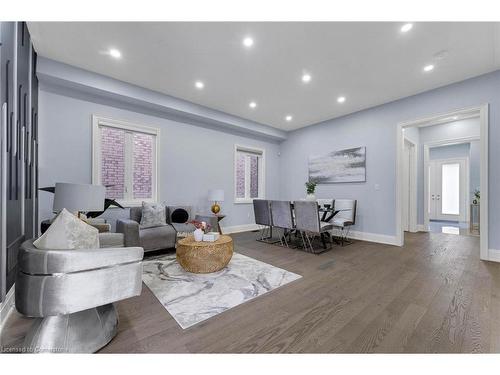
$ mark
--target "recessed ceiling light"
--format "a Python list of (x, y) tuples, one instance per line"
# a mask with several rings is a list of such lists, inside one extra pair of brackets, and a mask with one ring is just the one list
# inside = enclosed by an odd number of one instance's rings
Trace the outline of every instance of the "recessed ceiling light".
[(432, 64), (428, 64), (430, 65), (426, 65), (423, 69), (425, 72), (429, 72), (433, 70), (434, 69), (434, 65)]
[(110, 56), (117, 59), (121, 58), (122, 54), (121, 53), (118, 49), (112, 48), (111, 47), (108, 52)]
[(411, 23), (407, 23), (403, 25), (400, 30), (401, 30), (401, 32), (405, 33), (409, 31), (413, 28), (413, 24)]
[(310, 74), (306, 73), (304, 75), (303, 73), (302, 80), (305, 84), (306, 83), (310, 82), (312, 77), (311, 76)]
[(253, 46), (254, 42), (253, 38), (249, 37), (245, 37), (243, 40), (243, 44), (245, 47), (249, 47)]
[(292, 121), (293, 117), (291, 115), (287, 115), (285, 118), (285, 120), (289, 122)]
[(249, 103), (249, 107), (253, 109), (257, 107), (257, 103), (253, 101)]
[(204, 88), (204, 83), (201, 81), (197, 81), (195, 82), (195, 86), (197, 89), (201, 89), (200, 90)]
[(337, 102), (340, 103), (344, 103), (346, 100), (347, 99), (343, 96), (341, 96), (337, 98)]

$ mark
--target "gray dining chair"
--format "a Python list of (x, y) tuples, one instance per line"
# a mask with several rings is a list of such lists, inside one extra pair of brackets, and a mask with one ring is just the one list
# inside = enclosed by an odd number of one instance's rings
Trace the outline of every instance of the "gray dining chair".
[(291, 231), (295, 229), (291, 201), (281, 201), (274, 200), (270, 201), (271, 211), (271, 219), (273, 228), (279, 228), (284, 232), (280, 235), (279, 240), (282, 246), (289, 247), (289, 240), (286, 238), (290, 235)]
[(335, 230), (337, 231), (337, 235), (340, 239), (342, 247), (346, 244), (351, 244), (352, 242), (349, 237), (350, 228), (354, 225), (356, 220), (357, 200), (347, 199), (334, 199), (334, 210), (340, 210), (331, 221)]
[[(331, 239), (328, 231), (333, 229), (333, 225), (331, 223), (321, 222), (319, 216), (319, 207), (316, 201), (295, 201), (294, 204), (295, 217), (296, 223), (295, 228), (300, 232), (303, 244), (305, 250), (308, 250), (313, 253), (318, 254), (327, 250), (331, 249)], [(321, 238), (323, 245), (323, 250), (318, 252), (313, 246), (313, 239), (318, 236)], [(329, 237), (330, 247), (326, 246), (325, 236)]]
[(253, 205), (254, 211), (255, 223), (260, 226), (260, 238), (256, 240), (263, 242), (269, 242), (272, 238), (272, 225), (271, 214), (270, 201), (261, 199), (253, 199)]

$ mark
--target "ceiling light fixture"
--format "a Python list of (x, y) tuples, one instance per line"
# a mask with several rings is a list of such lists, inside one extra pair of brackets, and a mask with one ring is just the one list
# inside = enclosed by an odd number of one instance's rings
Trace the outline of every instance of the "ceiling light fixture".
[(302, 80), (305, 84), (306, 83), (310, 82), (312, 77), (311, 76), (310, 74), (306, 73), (304, 75), (303, 73)]
[(428, 64), (430, 65), (426, 65), (423, 69), (425, 72), (429, 72), (433, 70), (434, 69), (434, 65), (432, 64)]
[(254, 42), (253, 38), (249, 37), (245, 37), (243, 40), (243, 45), (248, 48), (253, 46)]
[(204, 83), (201, 81), (197, 81), (195, 82), (195, 86), (197, 89), (201, 89), (200, 90), (204, 88)]
[(403, 25), (400, 30), (401, 30), (401, 32), (405, 33), (409, 31), (413, 28), (413, 24), (411, 23), (407, 23)]
[(111, 47), (108, 52), (110, 56), (117, 59), (121, 58), (122, 54), (121, 53), (118, 49), (112, 48)]
[(253, 101), (249, 103), (249, 107), (253, 109), (255, 109), (257, 107), (257, 103)]
[(287, 115), (285, 118), (285, 120), (289, 122), (292, 121), (293, 117), (291, 115)]
[(337, 98), (337, 102), (340, 103), (344, 103), (346, 100), (347, 99), (343, 96), (341, 96)]

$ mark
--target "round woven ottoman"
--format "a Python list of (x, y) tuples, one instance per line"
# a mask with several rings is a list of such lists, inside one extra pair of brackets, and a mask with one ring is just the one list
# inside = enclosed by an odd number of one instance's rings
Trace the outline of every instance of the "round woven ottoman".
[(178, 241), (176, 252), (176, 257), (178, 262), (186, 271), (194, 273), (207, 273), (216, 272), (222, 269), (228, 264), (232, 257), (233, 253), (233, 242), (231, 236), (221, 235), (217, 241), (213, 242), (196, 242), (192, 235)]

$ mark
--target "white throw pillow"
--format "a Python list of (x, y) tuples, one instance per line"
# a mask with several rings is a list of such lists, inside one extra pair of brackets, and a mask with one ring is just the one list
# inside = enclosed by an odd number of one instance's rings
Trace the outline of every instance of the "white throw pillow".
[(142, 202), (142, 213), (140, 225), (141, 229), (161, 226), (166, 226), (166, 206), (160, 203), (152, 203)]
[(55, 249), (94, 249), (99, 248), (99, 237), (97, 229), (87, 224), (65, 209), (63, 209), (56, 217), (46, 232), (32, 243), (36, 248), (50, 250)]

